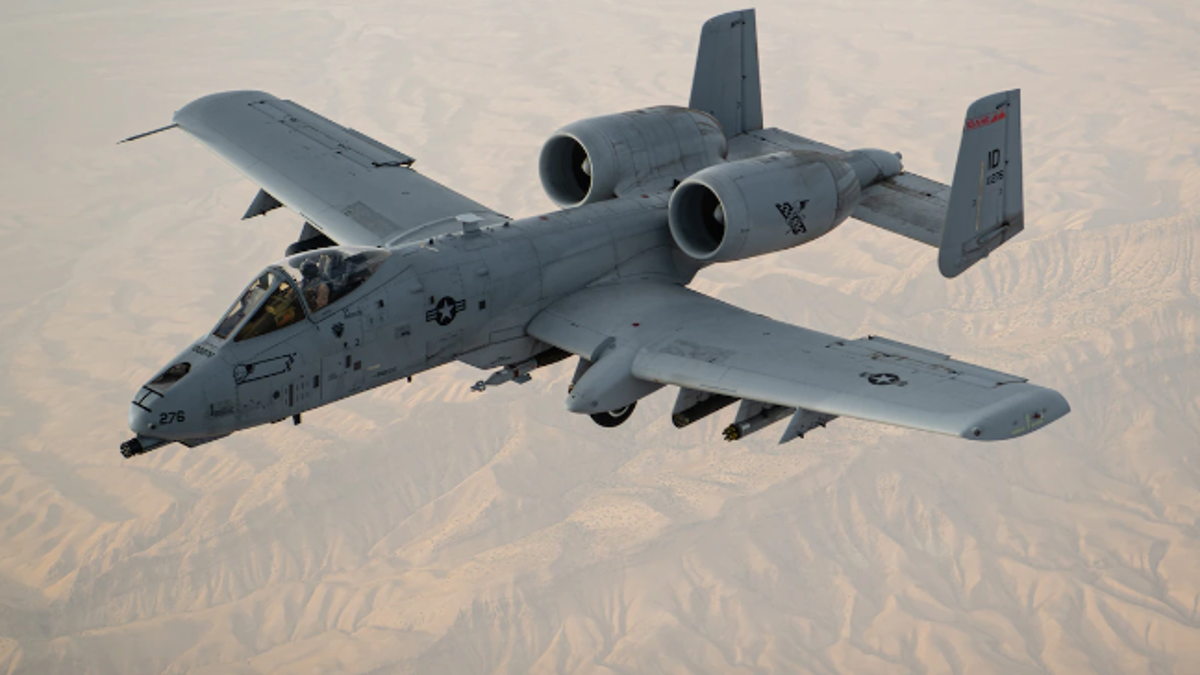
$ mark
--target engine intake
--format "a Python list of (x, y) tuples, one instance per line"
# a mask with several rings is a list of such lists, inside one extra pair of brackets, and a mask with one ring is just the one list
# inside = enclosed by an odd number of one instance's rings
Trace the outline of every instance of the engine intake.
[(717, 121), (706, 113), (679, 107), (661, 106), (577, 121), (558, 130), (543, 146), (539, 161), (539, 172), (544, 191), (558, 206), (571, 207), (606, 200), (634, 189), (667, 189), (673, 179), (680, 178), (722, 161), (727, 151), (725, 135)]

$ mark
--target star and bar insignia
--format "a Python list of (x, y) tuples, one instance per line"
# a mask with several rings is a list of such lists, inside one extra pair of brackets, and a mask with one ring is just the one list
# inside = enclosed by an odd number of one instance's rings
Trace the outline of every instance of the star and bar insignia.
[(431, 322), (436, 321), (439, 325), (444, 326), (449, 325), (454, 319), (458, 313), (466, 310), (466, 300), (456, 300), (450, 296), (444, 296), (438, 302), (435, 307), (427, 311), (425, 317), (427, 322)]

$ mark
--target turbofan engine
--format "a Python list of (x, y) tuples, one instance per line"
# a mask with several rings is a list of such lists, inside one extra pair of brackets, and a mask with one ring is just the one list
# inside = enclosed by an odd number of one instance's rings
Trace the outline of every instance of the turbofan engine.
[(560, 207), (573, 207), (605, 200), (638, 187), (645, 190), (670, 187), (672, 181), (722, 161), (727, 151), (726, 137), (718, 122), (706, 113), (679, 107), (662, 106), (580, 120), (555, 131), (542, 148), (539, 163), (539, 172), (544, 191)]
[(862, 188), (900, 173), (902, 169), (899, 156), (882, 150), (857, 150), (837, 156), (805, 151), (782, 152), (708, 167), (685, 180), (674, 191), (669, 202), (669, 227), (675, 242), (689, 257), (706, 262), (732, 261), (790, 248), (823, 236), (851, 215), (858, 205)]

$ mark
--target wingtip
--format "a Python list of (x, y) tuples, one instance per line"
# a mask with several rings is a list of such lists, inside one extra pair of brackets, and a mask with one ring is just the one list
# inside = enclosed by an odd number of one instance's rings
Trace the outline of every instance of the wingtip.
[(1054, 390), (1030, 384), (1011, 385), (1025, 390), (1000, 402), (984, 413), (959, 434), (967, 440), (996, 441), (1020, 437), (1036, 431), (1065, 416), (1071, 411), (1070, 405), (1062, 394)]

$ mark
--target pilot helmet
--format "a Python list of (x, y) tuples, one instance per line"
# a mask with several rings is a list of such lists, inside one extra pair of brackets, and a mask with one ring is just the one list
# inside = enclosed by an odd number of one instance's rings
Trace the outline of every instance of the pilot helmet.
[(320, 269), (319, 264), (314, 260), (310, 259), (303, 262), (300, 268), (301, 275), (305, 281), (311, 281), (317, 279), (320, 275)]

